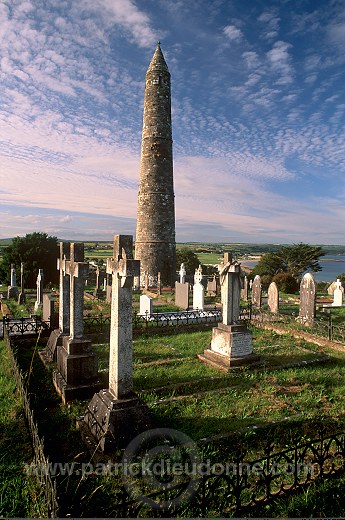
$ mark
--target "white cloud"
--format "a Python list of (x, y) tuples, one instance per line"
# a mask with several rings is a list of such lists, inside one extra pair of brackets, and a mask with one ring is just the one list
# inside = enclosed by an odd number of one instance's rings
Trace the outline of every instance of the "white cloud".
[(223, 32), (227, 38), (231, 41), (240, 41), (243, 37), (242, 31), (235, 26), (233, 25), (229, 25), (225, 27), (224, 26)]

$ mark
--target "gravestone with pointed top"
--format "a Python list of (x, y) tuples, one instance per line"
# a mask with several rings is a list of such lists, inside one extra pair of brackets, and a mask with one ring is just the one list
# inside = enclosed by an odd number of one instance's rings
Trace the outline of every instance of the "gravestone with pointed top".
[(253, 353), (252, 336), (245, 325), (241, 323), (239, 319), (240, 313), (240, 292), (241, 288), (240, 273), (240, 264), (233, 262), (231, 253), (227, 252), (224, 255), (223, 265), (218, 266), (220, 276), (222, 309), (222, 322), (212, 329), (212, 335), (211, 346), (198, 356), (202, 362), (224, 371), (228, 371), (233, 366), (252, 363), (257, 361), (259, 357)]
[(96, 444), (102, 452), (107, 452), (115, 447), (124, 446), (141, 431), (147, 429), (150, 424), (147, 414), (147, 409), (133, 391), (132, 336), (132, 294), (133, 278), (139, 275), (140, 262), (133, 259), (133, 240), (131, 235), (114, 235), (114, 251), (113, 258), (107, 260), (107, 272), (112, 274), (112, 295), (110, 341), (109, 376), (109, 388), (94, 395), (86, 411), (81, 427), (91, 434)]
[(299, 321), (300, 321), (307, 325), (311, 325), (314, 321), (316, 308), (316, 288), (315, 281), (312, 274), (308, 272), (303, 277), (300, 284), (300, 296)]
[(268, 306), (271, 313), (276, 314), (279, 312), (279, 291), (276, 283), (272, 281), (268, 288)]
[(84, 260), (84, 243), (70, 243), (70, 259), (65, 261), (65, 267), (66, 273), (70, 278), (70, 319), (69, 336), (63, 336), (63, 345), (57, 347), (57, 370), (54, 371), (53, 378), (54, 385), (57, 391), (61, 396), (64, 403), (76, 399), (80, 399), (87, 398), (100, 388), (100, 383), (98, 379), (98, 360), (97, 355), (93, 352), (91, 341), (84, 336), (84, 323), (83, 319), (84, 299), (84, 286), (86, 277), (88, 273), (88, 265)]

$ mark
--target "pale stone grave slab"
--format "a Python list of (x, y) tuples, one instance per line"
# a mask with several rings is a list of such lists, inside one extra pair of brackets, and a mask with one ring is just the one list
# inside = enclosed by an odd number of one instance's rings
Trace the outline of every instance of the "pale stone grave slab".
[(253, 306), (257, 308), (261, 308), (262, 300), (262, 294), (261, 277), (258, 275), (256, 275), (253, 282), (252, 286), (252, 290), (251, 301)]
[(276, 314), (279, 312), (279, 291), (276, 283), (275, 282), (271, 282), (268, 289), (268, 306), (270, 310), (271, 313)]
[(315, 316), (316, 306), (316, 288), (315, 281), (311, 273), (306, 273), (303, 277), (300, 284), (300, 301), (299, 316), (299, 320), (308, 325), (312, 324), (314, 320)]
[(183, 283), (176, 282), (175, 285), (175, 305), (181, 309), (186, 310), (190, 309), (189, 308), (189, 284), (187, 283)]
[(152, 305), (153, 299), (147, 295), (141, 295), (140, 298), (140, 306), (139, 315), (141, 315), (148, 318), (152, 315)]

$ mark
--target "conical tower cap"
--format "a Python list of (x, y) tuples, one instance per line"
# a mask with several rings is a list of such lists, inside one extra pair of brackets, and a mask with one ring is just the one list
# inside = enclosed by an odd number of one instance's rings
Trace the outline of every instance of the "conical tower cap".
[(147, 72), (155, 70), (160, 71), (164, 71), (169, 72), (169, 70), (165, 60), (160, 46), (160, 42), (158, 42), (157, 45), (156, 49), (149, 66)]

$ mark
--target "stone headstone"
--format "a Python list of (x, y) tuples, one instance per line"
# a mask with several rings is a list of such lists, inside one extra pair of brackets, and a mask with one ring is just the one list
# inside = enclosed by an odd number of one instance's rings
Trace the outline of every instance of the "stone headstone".
[(276, 314), (279, 312), (279, 293), (277, 285), (275, 282), (271, 282), (268, 289), (268, 306), (270, 310), (271, 313)]
[(216, 296), (217, 294), (217, 283), (216, 276), (214, 276), (212, 280), (208, 280), (207, 285), (207, 295), (210, 296)]
[(106, 302), (107, 304), (111, 304), (112, 298), (112, 277), (107, 272), (106, 277), (107, 284), (106, 287)]
[(258, 360), (258, 356), (253, 353), (252, 336), (245, 325), (239, 323), (240, 305), (240, 291), (241, 287), (240, 274), (240, 265), (236, 262), (232, 262), (232, 255), (229, 253), (225, 253), (223, 263), (219, 267), (222, 303), (222, 323), (212, 329), (212, 337), (210, 349), (206, 349), (203, 354), (198, 356), (201, 361), (226, 372), (230, 367), (243, 364), (248, 364)]
[(300, 299), (299, 320), (308, 325), (312, 324), (314, 320), (315, 315), (316, 303), (316, 287), (314, 279), (312, 273), (306, 273), (303, 277), (300, 284)]
[(328, 286), (327, 291), (328, 295), (333, 296), (334, 291), (336, 287), (336, 281), (334, 281)]
[(53, 379), (54, 385), (57, 391), (61, 396), (64, 403), (76, 399), (80, 399), (87, 398), (100, 388), (100, 383), (98, 379), (98, 359), (96, 354), (92, 350), (91, 341), (84, 336), (84, 322), (83, 318), (84, 300), (84, 290), (85, 280), (88, 273), (88, 265), (84, 260), (84, 243), (70, 243), (70, 259), (64, 261), (64, 266), (66, 273), (70, 278), (70, 319), (69, 336), (63, 336), (63, 345), (57, 347), (57, 368), (53, 374)]
[(43, 294), (42, 314), (42, 318), (45, 323), (49, 323), (51, 329), (55, 329), (58, 325), (58, 314), (55, 310), (55, 297), (49, 294)]
[(157, 295), (160, 296), (162, 291), (162, 289), (161, 274), (162, 273), (158, 272), (157, 277)]
[(262, 298), (262, 292), (261, 279), (259, 275), (256, 275), (253, 282), (252, 286), (252, 290), (251, 301), (253, 306), (257, 308), (261, 308)]
[(140, 298), (140, 306), (139, 315), (141, 315), (145, 317), (150, 317), (152, 314), (152, 298), (146, 295), (141, 295)]
[(186, 310), (188, 310), (189, 306), (189, 284), (187, 283), (183, 283), (176, 282), (175, 285), (175, 305), (181, 309)]
[(344, 289), (342, 286), (340, 279), (337, 279), (336, 282), (336, 287), (333, 294), (333, 301), (332, 306), (343, 306), (343, 303)]
[(184, 284), (186, 280), (186, 271), (184, 263), (181, 263), (180, 268), (179, 274), (180, 278), (179, 284)]
[(199, 268), (195, 270), (194, 280), (193, 291), (193, 309), (196, 310), (204, 310), (204, 287), (202, 284), (203, 275), (202, 274), (202, 268), (200, 265)]
[(10, 286), (8, 286), (7, 293), (7, 298), (9, 299), (13, 299), (17, 300), (18, 299), (19, 291), (16, 282), (16, 272), (15, 267), (12, 263), (11, 265), (10, 280)]
[(115, 235), (114, 240), (114, 251), (113, 258), (107, 259), (107, 272), (112, 275), (112, 294), (110, 340), (109, 377), (109, 388), (101, 391), (93, 397), (85, 413), (83, 422), (85, 426), (95, 439), (98, 446), (102, 451), (106, 452), (118, 445), (126, 446), (131, 439), (141, 431), (147, 429), (147, 421), (144, 412), (145, 408), (133, 391), (132, 340), (132, 295), (133, 277), (139, 276), (140, 262), (133, 259), (132, 253), (133, 247), (133, 240), (131, 236), (125, 235)]
[(36, 300), (34, 308), (35, 313), (36, 312), (42, 308), (43, 300), (43, 290), (44, 278), (43, 269), (39, 269), (39, 270), (36, 282), (37, 290)]

